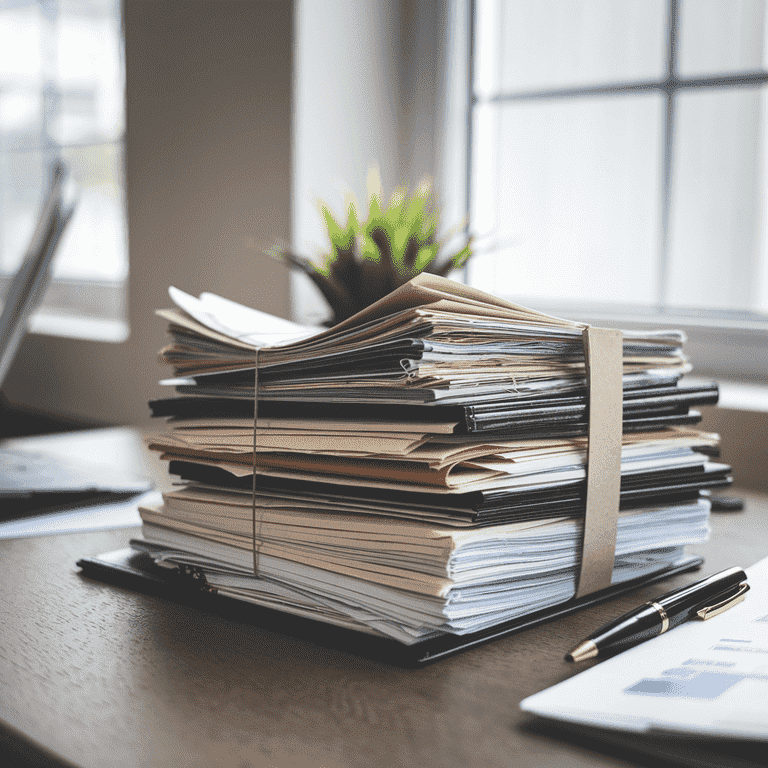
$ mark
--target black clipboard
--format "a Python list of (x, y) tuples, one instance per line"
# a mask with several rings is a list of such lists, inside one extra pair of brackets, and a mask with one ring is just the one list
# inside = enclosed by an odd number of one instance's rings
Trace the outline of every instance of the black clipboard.
[(447, 634), (411, 645), (405, 645), (394, 640), (348, 629), (258, 606), (207, 591), (203, 583), (190, 574), (158, 567), (147, 553), (131, 547), (77, 560), (84, 576), (160, 597), (237, 622), (245, 623), (381, 662), (411, 668), (423, 666), (495, 640), (562, 617), (670, 576), (697, 569), (703, 564), (703, 558), (691, 555), (674, 566), (664, 568), (653, 574), (619, 584), (598, 592), (474, 633), (460, 636)]

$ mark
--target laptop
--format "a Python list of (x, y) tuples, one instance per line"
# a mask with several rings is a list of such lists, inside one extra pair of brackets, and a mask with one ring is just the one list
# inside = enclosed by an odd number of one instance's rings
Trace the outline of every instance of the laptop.
[[(120, 499), (149, 490), (151, 486), (147, 480), (127, 475), (120, 468), (71, 462), (47, 454), (0, 445), (0, 519), (38, 513), (63, 506)], [(68, 177), (67, 168), (61, 160), (56, 160), (52, 167), (51, 179), (27, 253), (9, 288), (0, 316), (0, 390), (26, 332), (30, 317), (41, 301), (49, 283), (53, 259), (64, 232), (74, 213), (77, 201), (77, 188)]]

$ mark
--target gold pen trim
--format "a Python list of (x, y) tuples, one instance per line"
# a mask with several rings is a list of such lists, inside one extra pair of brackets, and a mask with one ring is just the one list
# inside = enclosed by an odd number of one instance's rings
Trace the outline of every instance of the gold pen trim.
[(661, 630), (659, 634), (663, 634), (668, 630), (669, 626), (669, 619), (667, 614), (664, 608), (659, 604), (655, 602), (649, 602), (648, 604), (656, 610), (659, 614), (662, 620)]
[(598, 649), (595, 643), (591, 640), (586, 640), (581, 643), (566, 655), (566, 661), (578, 662), (596, 657), (598, 654)]
[(750, 588), (748, 582), (742, 582), (739, 586), (738, 591), (733, 595), (714, 605), (706, 607), (696, 611), (696, 615), (703, 620), (706, 620), (722, 613), (745, 599), (745, 594)]

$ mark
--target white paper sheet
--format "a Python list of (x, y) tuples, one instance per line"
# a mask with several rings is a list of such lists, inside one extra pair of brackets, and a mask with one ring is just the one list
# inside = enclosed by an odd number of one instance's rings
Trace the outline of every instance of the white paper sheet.
[(155, 490), (126, 501), (86, 505), (72, 509), (25, 517), (0, 523), (0, 539), (22, 538), (60, 534), (137, 527), (142, 525), (137, 506), (162, 502), (162, 495)]
[(547, 718), (633, 732), (658, 731), (768, 740), (768, 562), (767, 558), (747, 570), (750, 589), (744, 602), (705, 622), (689, 621), (661, 636), (605, 661), (561, 683), (522, 701), (520, 706), (524, 710)]
[(199, 322), (217, 332), (259, 347), (266, 345), (274, 346), (308, 338), (324, 330), (320, 327), (301, 325), (242, 305), (211, 293), (203, 293), (198, 299), (172, 286), (169, 289), (169, 294), (174, 303)]

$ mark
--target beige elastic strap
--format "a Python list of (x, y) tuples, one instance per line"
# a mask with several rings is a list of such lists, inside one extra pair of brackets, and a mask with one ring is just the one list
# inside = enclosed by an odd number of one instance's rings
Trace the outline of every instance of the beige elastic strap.
[(614, 566), (621, 477), (621, 448), (623, 421), (623, 392), (622, 383), (623, 361), (622, 335), (620, 330), (587, 327), (583, 333), (583, 340), (587, 377), (589, 412), (587, 466), (587, 493), (581, 561), (576, 597), (580, 597), (610, 586)]
[(258, 420), (258, 388), (259, 350), (257, 349), (255, 354), (254, 385), (254, 419), (253, 424), (254, 428), (253, 441), (253, 470), (252, 493), (252, 538), (253, 570), (254, 576), (258, 577), (259, 567), (259, 554), (261, 543), (260, 537), (261, 533), (262, 515), (261, 511), (257, 514), (256, 492), (257, 488), (257, 452), (258, 440), (257, 436)]

